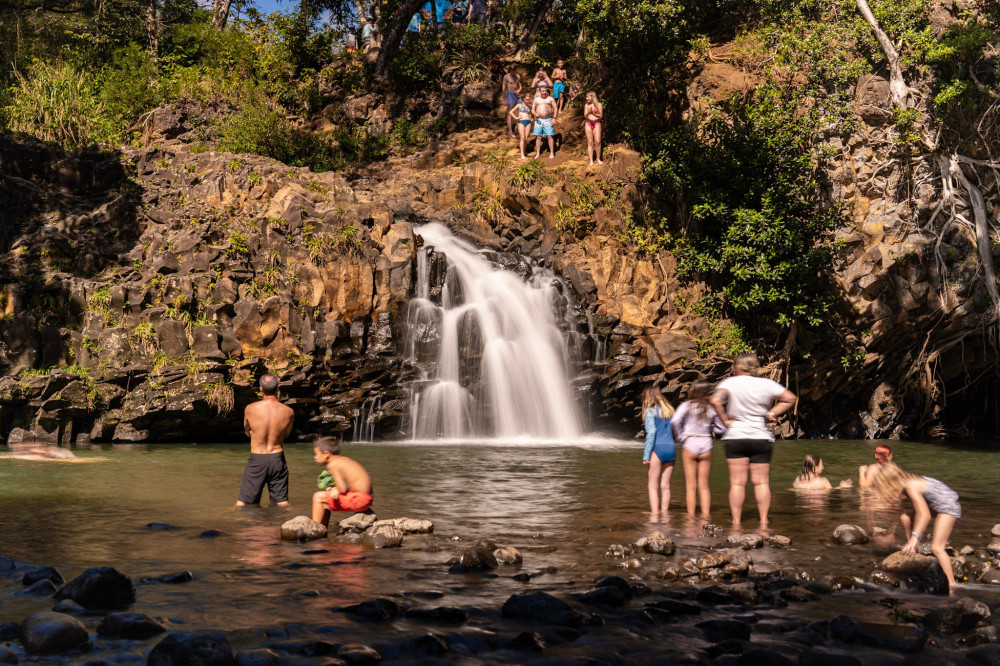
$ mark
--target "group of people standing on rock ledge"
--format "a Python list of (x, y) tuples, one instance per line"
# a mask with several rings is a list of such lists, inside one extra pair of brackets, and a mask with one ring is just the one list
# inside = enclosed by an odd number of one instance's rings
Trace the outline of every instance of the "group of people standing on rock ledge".
[[(511, 138), (519, 138), (521, 160), (528, 160), (529, 131), (535, 138), (535, 159), (540, 157), (542, 150), (542, 139), (546, 138), (551, 160), (555, 158), (555, 123), (564, 109), (569, 94), (569, 82), (565, 62), (559, 59), (550, 77), (544, 68), (539, 68), (528, 88), (533, 91), (522, 95), (522, 84), (515, 65), (510, 65), (502, 81), (501, 91), (508, 109), (507, 118), (507, 129)], [(601, 148), (603, 127), (603, 106), (593, 91), (586, 93), (583, 112), (584, 118), (583, 130), (588, 142), (587, 154), (590, 166), (603, 164)], [(515, 135), (514, 122), (518, 130)]]
[[(289, 505), (288, 496), (289, 473), (283, 450), (284, 441), (291, 432), (293, 424), (293, 410), (278, 400), (278, 377), (269, 373), (262, 376), (259, 381), (261, 399), (247, 406), (244, 412), (244, 429), (250, 439), (251, 452), (243, 474), (236, 507), (259, 504), (266, 484), (271, 503), (284, 507)], [(314, 462), (324, 467), (317, 480), (318, 491), (314, 493), (312, 503), (312, 519), (328, 527), (332, 511), (361, 512), (368, 510), (373, 502), (373, 490), (370, 476), (360, 463), (341, 454), (339, 439), (327, 436), (318, 438), (313, 445)]]
[[(734, 359), (733, 374), (714, 387), (701, 380), (690, 385), (687, 399), (675, 410), (656, 387), (645, 388), (642, 398), (645, 439), (643, 463), (648, 465), (648, 491), (652, 520), (667, 516), (670, 500), (670, 482), (676, 457), (676, 442), (680, 442), (686, 486), (687, 513), (694, 516), (699, 503), (702, 516), (708, 516), (710, 507), (709, 476), (714, 435), (720, 435), (724, 443), (729, 476), (729, 502), (734, 529), (740, 529), (747, 482), (752, 483), (762, 527), (767, 527), (771, 501), (770, 468), (774, 439), (773, 429), (780, 417), (795, 405), (797, 396), (778, 382), (759, 376), (760, 367), (756, 355), (746, 354)], [(891, 449), (880, 445), (875, 451), (876, 463), (859, 467), (859, 486), (883, 503), (898, 502), (906, 496), (913, 508), (900, 516), (906, 539), (901, 552), (913, 553), (933, 521), (935, 526), (930, 550), (938, 560), (952, 591), (956, 584), (946, 545), (961, 510), (956, 492), (937, 479), (910, 474), (891, 462)], [(792, 485), (799, 490), (829, 490), (834, 486), (822, 475), (823, 463), (821, 457), (809, 455), (805, 459), (802, 472)], [(839, 487), (850, 487), (852, 482), (845, 479)]]

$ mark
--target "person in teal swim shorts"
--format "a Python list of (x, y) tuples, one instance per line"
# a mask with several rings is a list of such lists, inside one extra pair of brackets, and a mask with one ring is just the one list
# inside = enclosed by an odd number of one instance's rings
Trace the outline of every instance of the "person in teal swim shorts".
[(554, 122), (558, 115), (558, 109), (555, 101), (549, 94), (548, 88), (541, 86), (533, 100), (531, 110), (535, 120), (533, 134), (536, 138), (536, 159), (540, 156), (542, 141), (542, 136), (547, 137), (550, 154), (550, 159), (554, 159)]
[(564, 66), (564, 60), (560, 59), (552, 73), (553, 85), (553, 98), (556, 100), (559, 112), (563, 111), (565, 105), (568, 82), (568, 76)]

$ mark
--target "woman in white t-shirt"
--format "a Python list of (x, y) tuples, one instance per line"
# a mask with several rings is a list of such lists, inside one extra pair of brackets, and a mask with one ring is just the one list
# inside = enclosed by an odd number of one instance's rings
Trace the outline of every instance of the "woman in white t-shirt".
[(767, 525), (771, 494), (769, 484), (769, 471), (774, 438), (772, 427), (778, 424), (778, 416), (789, 410), (796, 401), (796, 395), (777, 382), (759, 376), (759, 363), (755, 354), (744, 354), (734, 360), (734, 375), (719, 383), (710, 401), (727, 430), (723, 436), (730, 479), (729, 499), (734, 529), (740, 527), (748, 479), (753, 485), (762, 527)]

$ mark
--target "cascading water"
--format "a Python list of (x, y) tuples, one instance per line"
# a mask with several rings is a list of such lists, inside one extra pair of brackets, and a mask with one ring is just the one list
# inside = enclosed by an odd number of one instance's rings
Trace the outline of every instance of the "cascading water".
[[(473, 246), (455, 237), (445, 226), (433, 222), (416, 229), (425, 242), (418, 254), (418, 288), (407, 314), (406, 355), (425, 375), (415, 384), (409, 413), (414, 439), (519, 438), (570, 440), (581, 436), (581, 426), (567, 376), (567, 344), (555, 318), (554, 307), (561, 294), (553, 273), (535, 270), (528, 281), (487, 261)], [(428, 254), (429, 248), (447, 260), (440, 294), (431, 294), (431, 264)]]

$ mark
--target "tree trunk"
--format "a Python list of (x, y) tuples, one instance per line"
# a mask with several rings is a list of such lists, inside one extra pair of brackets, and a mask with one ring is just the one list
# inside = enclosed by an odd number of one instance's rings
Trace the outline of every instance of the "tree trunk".
[(890, 89), (895, 105), (902, 111), (908, 110), (909, 106), (910, 88), (906, 83), (901, 70), (898, 53), (887, 35), (881, 28), (873, 14), (866, 0), (856, 0), (856, 4), (863, 17), (869, 25), (877, 40), (888, 62), (890, 74)]
[(213, 15), (212, 24), (216, 29), (221, 30), (225, 27), (228, 19), (228, 15), (230, 10), (231, 0), (214, 0)]
[(376, 61), (374, 75), (376, 79), (381, 81), (385, 79), (389, 58), (391, 54), (398, 50), (403, 34), (412, 17), (420, 8), (426, 0), (406, 0), (389, 22), (384, 33), (381, 47)]
[(547, 13), (553, 4), (554, 0), (535, 0), (531, 16), (521, 33), (513, 58), (517, 59), (520, 55), (531, 47), (534, 38), (541, 26)]
[(578, 60), (582, 55), (583, 49), (586, 39), (586, 30), (584, 26), (581, 26), (578, 36), (574, 55)]
[(147, 0), (145, 11), (145, 21), (147, 32), (147, 47), (149, 51), (154, 57), (158, 56), (159, 45), (158, 34), (157, 11), (156, 0)]

